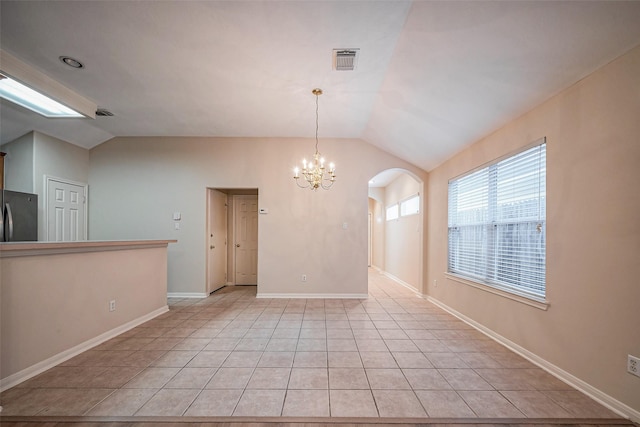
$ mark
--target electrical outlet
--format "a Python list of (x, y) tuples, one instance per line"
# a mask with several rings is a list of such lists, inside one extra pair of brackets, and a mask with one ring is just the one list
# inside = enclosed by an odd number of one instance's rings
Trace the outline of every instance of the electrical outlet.
[(632, 356), (633, 355), (628, 355), (627, 371), (632, 374), (636, 376), (640, 377), (640, 358)]
[(307, 280), (307, 275), (305, 274), (304, 273), (301, 277), (301, 281), (304, 282), (308, 281)]
[(112, 312), (116, 310), (116, 301), (114, 300), (110, 300), (109, 303), (109, 311)]

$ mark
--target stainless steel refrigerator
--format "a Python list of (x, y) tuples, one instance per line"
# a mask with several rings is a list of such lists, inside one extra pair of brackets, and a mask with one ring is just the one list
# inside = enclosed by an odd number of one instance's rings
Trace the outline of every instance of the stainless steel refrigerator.
[(38, 219), (38, 196), (34, 194), (3, 190), (2, 193), (2, 214), (0, 220), (0, 241), (4, 242), (21, 241), (37, 241)]

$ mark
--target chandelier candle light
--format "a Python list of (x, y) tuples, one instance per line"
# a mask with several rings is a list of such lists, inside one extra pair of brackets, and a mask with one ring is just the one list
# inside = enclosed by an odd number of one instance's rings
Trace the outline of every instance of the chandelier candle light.
[[(321, 89), (317, 88), (311, 91), (316, 97), (316, 120), (315, 143), (315, 153), (312, 160), (308, 162), (304, 158), (302, 170), (297, 167), (294, 170), (294, 178), (298, 186), (302, 188), (310, 188), (313, 192), (319, 188), (327, 190), (332, 186), (336, 179), (334, 163), (329, 163), (328, 171), (325, 166), (325, 159), (320, 154), (318, 150), (318, 97), (323, 93)], [(300, 174), (304, 179), (304, 184), (300, 185)]]

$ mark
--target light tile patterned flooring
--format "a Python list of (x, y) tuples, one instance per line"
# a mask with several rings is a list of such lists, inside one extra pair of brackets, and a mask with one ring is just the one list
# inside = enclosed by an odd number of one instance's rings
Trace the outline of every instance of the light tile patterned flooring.
[(170, 311), (1, 394), (2, 415), (177, 416), (423, 417), (454, 418), (615, 418), (612, 412), (418, 296), (375, 271), (370, 271), (368, 300), (304, 299), (255, 299), (256, 287), (227, 287), (204, 299), (169, 300)]

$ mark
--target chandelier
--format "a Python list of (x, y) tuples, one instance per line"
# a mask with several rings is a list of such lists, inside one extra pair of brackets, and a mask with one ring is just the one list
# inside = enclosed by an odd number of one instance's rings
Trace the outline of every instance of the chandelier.
[[(325, 159), (320, 154), (318, 150), (318, 97), (323, 93), (321, 89), (317, 88), (311, 91), (316, 97), (316, 120), (315, 143), (315, 153), (312, 160), (308, 162), (305, 158), (302, 163), (302, 169), (296, 167), (294, 170), (294, 179), (297, 185), (302, 188), (310, 188), (313, 192), (319, 188), (327, 190), (332, 186), (336, 179), (335, 170), (335, 165), (329, 162), (328, 170), (325, 164)], [(301, 184), (301, 177), (304, 179)]]

